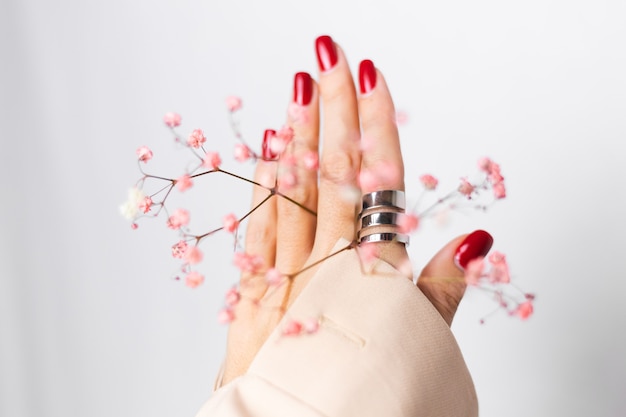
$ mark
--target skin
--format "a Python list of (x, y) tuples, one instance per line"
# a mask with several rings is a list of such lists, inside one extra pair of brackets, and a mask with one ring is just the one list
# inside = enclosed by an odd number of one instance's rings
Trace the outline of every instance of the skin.
[[(343, 50), (337, 45), (338, 62), (330, 71), (319, 73), (318, 82), (313, 81), (313, 94), (311, 102), (305, 109), (307, 117), (296, 120), (288, 117), (288, 124), (294, 129), (297, 145), (286, 150), (298, 156), (308, 150), (317, 151), (320, 144), (320, 133), (324, 144), (320, 159), (320, 174), (318, 179), (316, 172), (303, 170), (298, 173), (298, 184), (284, 193), (318, 213), (314, 216), (282, 198), (270, 198), (250, 219), (245, 240), (246, 252), (263, 256), (267, 265), (274, 265), (279, 271), (296, 272), (326, 256), (341, 237), (351, 241), (355, 238), (356, 202), (345, 198), (346, 187), (358, 187), (358, 176), (361, 170), (375, 170), (381, 160), (398, 170), (377, 185), (377, 189), (391, 189), (404, 190), (402, 158), (393, 102), (382, 73), (377, 70), (376, 87), (367, 95), (358, 95)], [(263, 275), (242, 274), (240, 288), (245, 297), (235, 308), (236, 319), (230, 324), (223, 384), (245, 373), (257, 353), (284, 314), (284, 307), (288, 307), (298, 296), (314, 274), (317, 268), (312, 268), (294, 278), (291, 284), (278, 287), (268, 287)], [(465, 289), (462, 272), (453, 262), (456, 249), (467, 235), (462, 235), (452, 240), (437, 253), (422, 271), (417, 285), (450, 326)], [(408, 258), (404, 244), (392, 243), (378, 243), (382, 248), (380, 257), (392, 265), (399, 265)], [(276, 162), (259, 161), (255, 176), (256, 181), (272, 184), (276, 174)], [(256, 205), (267, 197), (267, 191), (259, 187), (254, 192), (252, 206)], [(360, 149), (360, 136), (373, 139), (364, 150)], [(321, 117), (324, 121), (323, 131), (319, 132)], [(376, 190), (361, 189), (362, 194)], [(260, 303), (248, 302), (256, 298)], [(324, 104), (320, 115), (320, 103)]]

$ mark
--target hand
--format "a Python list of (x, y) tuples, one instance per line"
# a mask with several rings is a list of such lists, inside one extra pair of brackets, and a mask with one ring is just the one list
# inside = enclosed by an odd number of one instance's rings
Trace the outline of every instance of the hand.
[[(358, 195), (378, 190), (404, 190), (404, 172), (393, 102), (382, 74), (367, 60), (362, 62), (359, 69), (359, 93), (358, 95), (343, 51), (327, 35), (317, 39), (316, 48), (320, 71), (318, 84), (305, 72), (295, 76), (293, 104), (299, 112), (289, 112), (288, 123), (295, 132), (295, 140), (278, 161), (259, 161), (255, 175), (255, 181), (272, 187), (281, 164), (292, 155), (299, 162), (308, 151), (318, 153), (320, 122), (319, 103), (323, 102), (323, 146), (320, 162), (319, 181), (316, 171), (297, 167), (297, 184), (290, 188), (278, 186), (278, 191), (314, 212), (316, 216), (279, 196), (272, 196), (250, 218), (245, 239), (246, 253), (259, 255), (265, 260), (265, 269), (273, 267), (285, 274), (298, 272), (326, 257), (341, 237), (351, 242), (355, 240), (357, 206), (361, 199), (350, 198), (350, 190), (359, 190)], [(235, 308), (235, 319), (230, 325), (223, 384), (245, 373), (256, 354), (292, 303), (307, 284), (318, 268), (313, 266), (281, 286), (272, 287), (267, 284), (264, 274), (242, 274), (239, 290), (244, 298)], [(462, 271), (456, 264), (463, 266), (472, 258), (486, 254), (491, 245), (491, 238), (485, 231), (457, 237), (440, 250), (423, 270), (418, 281), (418, 286), (449, 325), (465, 290)], [(408, 258), (404, 245), (395, 241), (381, 244), (380, 258), (392, 265), (401, 266)], [(253, 208), (268, 197), (268, 190), (256, 186), (252, 201)], [(358, 178), (384, 171), (375, 183), (363, 181), (362, 190)], [(265, 136), (264, 157), (272, 156)]]

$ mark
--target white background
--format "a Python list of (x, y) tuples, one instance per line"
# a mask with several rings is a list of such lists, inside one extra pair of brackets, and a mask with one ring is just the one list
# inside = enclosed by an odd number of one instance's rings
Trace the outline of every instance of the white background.
[[(487, 154), (501, 163), (510, 195), (486, 214), (454, 215), (446, 228), (425, 224), (410, 247), (418, 268), (446, 241), (460, 233), (484, 227), (496, 237), (495, 247), (507, 253), (517, 285), (537, 293), (536, 313), (527, 323), (496, 313), (482, 327), (478, 322), (494, 305), (483, 293), (469, 292), (453, 327), (476, 383), (482, 416), (626, 416), (625, 232), (626, 124), (626, 7), (624, 1), (432, 1), (410, 2), (354, 1), (153, 1), (3, 0), (0, 7), (1, 234), (0, 241), (0, 416), (192, 416), (207, 397), (224, 350), (225, 329), (215, 322), (224, 291), (237, 280), (226, 237), (218, 235), (206, 249), (205, 286), (193, 291), (171, 278), (177, 269), (168, 251), (177, 236), (164, 227), (164, 219), (146, 219), (135, 232), (118, 214), (118, 206), (138, 176), (134, 152), (139, 145), (150, 145), (157, 155), (150, 168), (164, 174), (179, 175), (189, 157), (176, 150), (160, 119), (167, 110), (183, 114), (183, 132), (202, 127), (232, 169), (249, 176), (252, 166), (235, 164), (229, 157), (233, 143), (223, 99), (232, 93), (244, 97), (243, 128), (252, 145), (258, 146), (263, 128), (280, 127), (291, 93), (293, 73), (302, 70), (317, 74), (313, 40), (328, 33), (345, 49), (354, 70), (361, 59), (370, 58), (384, 72), (398, 107), (408, 112), (411, 121), (402, 130), (410, 200), (419, 175), (428, 171), (442, 179), (441, 189), (453, 187), (460, 176), (474, 172), (476, 158)], [(248, 204), (249, 189), (218, 181), (196, 187), (195, 202), (204, 204), (207, 223)]]

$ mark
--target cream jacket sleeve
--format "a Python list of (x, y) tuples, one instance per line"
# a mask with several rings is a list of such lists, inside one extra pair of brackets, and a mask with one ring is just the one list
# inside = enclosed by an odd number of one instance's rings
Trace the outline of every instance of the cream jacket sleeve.
[[(349, 249), (326, 261), (289, 310), (285, 318), (300, 319), (320, 317), (320, 329), (316, 334), (291, 337), (281, 336), (279, 326), (262, 347), (246, 374), (219, 388), (200, 410), (196, 417), (375, 417), (474, 417), (478, 415), (476, 395), (472, 381), (455, 339), (440, 315), (415, 285), (386, 263), (379, 263), (374, 274), (362, 274), (357, 253)], [(342, 240), (337, 247), (348, 244)]]

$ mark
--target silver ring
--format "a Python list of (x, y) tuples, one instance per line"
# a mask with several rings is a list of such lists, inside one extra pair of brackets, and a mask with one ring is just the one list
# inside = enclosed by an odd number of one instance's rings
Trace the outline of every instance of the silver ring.
[(399, 213), (395, 212), (376, 212), (378, 213), (367, 214), (361, 218), (361, 230), (372, 226), (387, 225), (398, 226), (398, 217)]
[(377, 191), (363, 195), (362, 204), (362, 213), (366, 210), (382, 207), (389, 207), (394, 208), (398, 211), (404, 211), (406, 206), (405, 195), (404, 191), (396, 190), (384, 190), (382, 191)]
[(360, 238), (360, 243), (385, 242), (397, 242), (405, 244), (407, 247), (409, 244), (410, 238), (407, 234), (389, 233), (375, 233), (370, 235), (364, 236)]

